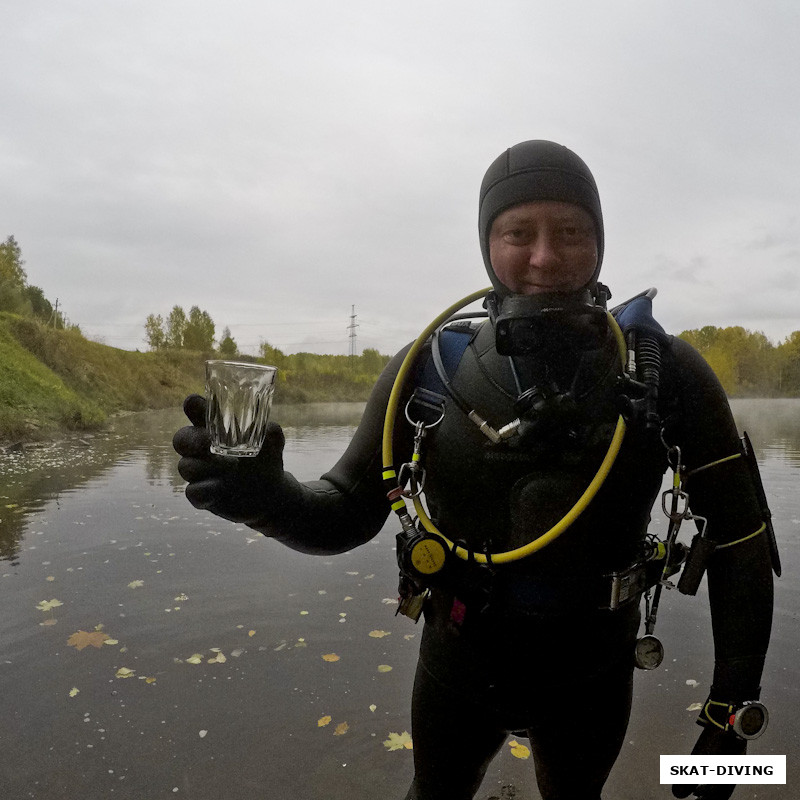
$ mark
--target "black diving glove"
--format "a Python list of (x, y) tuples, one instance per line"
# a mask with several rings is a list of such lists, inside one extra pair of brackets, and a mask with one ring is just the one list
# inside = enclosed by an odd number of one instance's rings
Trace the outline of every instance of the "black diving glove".
[(274, 423), (268, 423), (265, 441), (260, 453), (254, 457), (236, 457), (215, 455), (210, 452), (210, 437), (205, 424), (206, 401), (201, 395), (190, 395), (184, 402), (184, 411), (192, 424), (177, 431), (173, 438), (173, 448), (182, 456), (178, 464), (179, 473), (188, 483), (185, 492), (187, 498), (194, 507), (207, 510), (230, 521), (252, 525), (262, 523), (269, 517), (269, 509), (280, 494), (280, 487), (285, 482), (282, 456), (285, 440), (281, 427)]
[[(709, 725), (703, 729), (692, 751), (692, 755), (745, 755), (747, 747), (747, 742), (732, 732), (725, 732)], [(674, 784), (671, 789), (675, 798), (701, 798), (705, 800), (728, 800), (736, 788), (736, 784)]]

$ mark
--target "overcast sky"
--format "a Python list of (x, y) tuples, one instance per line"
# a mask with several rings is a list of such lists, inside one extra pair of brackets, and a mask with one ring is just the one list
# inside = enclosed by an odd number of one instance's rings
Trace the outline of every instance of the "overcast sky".
[(146, 348), (143, 324), (148, 314), (197, 305), (211, 314), (219, 333), (228, 325), (243, 352), (255, 352), (263, 339), (284, 350), (347, 353), (351, 305), (358, 316), (357, 345), (391, 353), (413, 338), (441, 309), (487, 283), (477, 243), (477, 193), (485, 168), (502, 150), (521, 140), (546, 137), (570, 146), (590, 165), (599, 186), (607, 229), (603, 277), (617, 301), (656, 285), (656, 315), (671, 333), (708, 324), (762, 330), (776, 343), (800, 327), (800, 4), (795, 0), (736, 2), (697, 0), (518, 1), (226, 0), (0, 0), (3, 30), (0, 51), (0, 240), (12, 233), (21, 246), (28, 276), (89, 337), (124, 349)]

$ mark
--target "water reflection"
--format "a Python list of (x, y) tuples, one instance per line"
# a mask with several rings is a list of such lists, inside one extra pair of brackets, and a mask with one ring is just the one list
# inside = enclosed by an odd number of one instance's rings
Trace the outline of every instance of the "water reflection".
[(800, 466), (800, 399), (783, 399), (777, 400), (752, 399), (732, 401), (731, 405), (739, 430), (746, 430), (751, 439), (759, 461), (769, 458), (777, 458), (786, 460), (794, 466)]
[[(58, 442), (29, 445), (25, 449), (0, 456), (0, 560), (13, 561), (19, 554), (27, 516), (64, 493), (79, 490), (117, 465), (142, 460), (148, 484), (169, 484), (175, 493), (182, 493), (185, 483), (177, 472), (177, 457), (171, 445), (172, 435), (188, 421), (179, 409), (127, 414), (113, 418), (105, 430), (92, 434), (71, 435)], [(287, 442), (285, 465), (302, 480), (319, 478), (321, 462), (331, 467), (346, 447), (363, 414), (364, 404), (350, 403), (274, 406), (272, 418), (283, 426)]]

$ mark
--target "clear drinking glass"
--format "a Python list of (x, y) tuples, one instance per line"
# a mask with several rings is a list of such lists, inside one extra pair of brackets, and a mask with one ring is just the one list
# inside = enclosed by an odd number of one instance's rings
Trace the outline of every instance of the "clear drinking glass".
[(263, 444), (273, 397), (277, 369), (273, 366), (220, 360), (206, 361), (206, 424), (211, 437), (211, 451), (216, 454), (243, 457), (252, 457), (258, 454)]

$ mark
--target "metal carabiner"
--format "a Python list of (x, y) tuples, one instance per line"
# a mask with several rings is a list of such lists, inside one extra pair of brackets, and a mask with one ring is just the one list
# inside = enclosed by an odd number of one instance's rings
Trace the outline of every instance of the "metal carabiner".
[[(689, 511), (689, 494), (682, 490), (679, 487), (665, 490), (662, 494), (662, 510), (665, 516), (672, 522), (678, 522), (686, 519)], [(671, 509), (667, 510), (667, 496), (672, 498)], [(683, 501), (683, 507), (679, 508), (680, 501)]]
[(398, 485), (402, 487), (408, 482), (410, 488), (402, 490), (402, 496), (412, 499), (419, 496), (423, 491), (426, 478), (426, 473), (425, 469), (414, 462), (405, 462), (400, 468), (398, 475)]
[(427, 426), (423, 421), (415, 423), (415, 430), (412, 460), (401, 465), (398, 477), (398, 484), (402, 487), (407, 481), (411, 488), (403, 490), (403, 496), (410, 498), (415, 498), (423, 492), (426, 476), (426, 472), (421, 463), (422, 442), (426, 434)]

